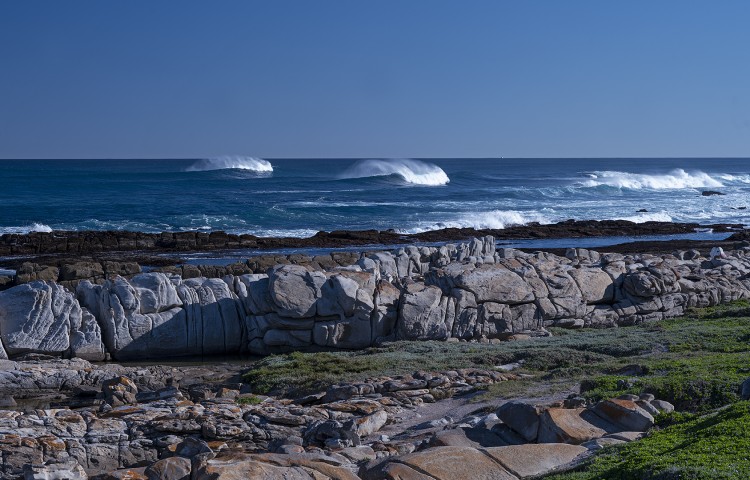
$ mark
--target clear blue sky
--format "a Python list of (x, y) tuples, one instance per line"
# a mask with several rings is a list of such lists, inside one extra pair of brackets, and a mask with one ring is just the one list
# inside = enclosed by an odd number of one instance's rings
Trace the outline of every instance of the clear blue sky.
[(267, 157), (511, 157), (750, 156), (750, 2), (746, 1), (492, 1), (247, 1), (65, 1), (5, 0), (0, 2), (0, 158), (204, 157), (231, 153)]

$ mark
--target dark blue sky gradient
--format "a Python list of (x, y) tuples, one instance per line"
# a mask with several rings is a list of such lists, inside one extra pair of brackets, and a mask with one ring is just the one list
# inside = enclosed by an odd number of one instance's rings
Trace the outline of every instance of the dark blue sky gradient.
[(478, 1), (200, 1), (6, 1), (0, 2), (0, 158), (198, 157), (231, 154), (271, 157), (525, 157), (750, 156), (750, 2), (742, 1)]

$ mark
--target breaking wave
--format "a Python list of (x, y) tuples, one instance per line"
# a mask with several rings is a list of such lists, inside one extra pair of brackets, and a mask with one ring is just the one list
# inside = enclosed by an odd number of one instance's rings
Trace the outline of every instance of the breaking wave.
[(187, 172), (205, 171), (229, 169), (236, 169), (247, 170), (260, 173), (268, 173), (273, 172), (273, 167), (269, 161), (260, 158), (243, 156), (222, 156), (205, 159), (200, 159), (186, 169)]
[(619, 188), (640, 189), (678, 189), (712, 187), (720, 187), (725, 186), (722, 182), (706, 173), (698, 171), (694, 172), (688, 172), (682, 169), (676, 169), (666, 174), (640, 174), (617, 171), (597, 171), (588, 174), (589, 179), (579, 183), (585, 187), (609, 186)]
[(466, 212), (454, 219), (442, 222), (435, 222), (430, 224), (424, 223), (414, 228), (403, 230), (403, 233), (418, 233), (448, 228), (500, 229), (515, 226), (524, 225), (535, 222), (542, 224), (546, 224), (553, 223), (553, 220), (537, 212), (528, 212), (494, 210), (482, 212)]
[(636, 215), (630, 216), (626, 216), (614, 218), (614, 220), (623, 220), (630, 221), (636, 223), (643, 223), (651, 221), (662, 222), (673, 222), (673, 217), (666, 212), (662, 211), (661, 212), (647, 213), (643, 213)]
[(25, 234), (33, 232), (43, 232), (48, 233), (54, 231), (51, 227), (47, 225), (39, 223), (35, 223), (26, 226), (12, 227), (0, 227), (0, 234)]
[(439, 186), (446, 185), (450, 180), (446, 173), (442, 169), (436, 165), (416, 160), (408, 159), (369, 159), (357, 162), (343, 173), (340, 178), (348, 179), (355, 178), (381, 177), (388, 176), (397, 176), (404, 182), (415, 185), (434, 186)]

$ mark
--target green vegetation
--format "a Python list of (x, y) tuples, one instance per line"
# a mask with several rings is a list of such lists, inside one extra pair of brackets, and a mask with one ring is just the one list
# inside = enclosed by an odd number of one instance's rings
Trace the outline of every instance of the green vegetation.
[(549, 395), (581, 382), (582, 395), (592, 400), (617, 396), (626, 393), (652, 393), (658, 398), (673, 402), (679, 411), (658, 417), (656, 426), (646, 438), (628, 444), (604, 448), (575, 471), (549, 477), (556, 480), (717, 479), (748, 479), (750, 475), (750, 404), (739, 400), (739, 385), (750, 376), (750, 303), (744, 301), (718, 307), (693, 311), (683, 318), (616, 329), (553, 330), (554, 337), (496, 344), (430, 342), (395, 342), (381, 347), (353, 352), (295, 353), (271, 356), (252, 366), (245, 376), (257, 392), (298, 393), (320, 390), (333, 383), (362, 380), (368, 377), (409, 373), (417, 370), (440, 371), (469, 367), (492, 368), (497, 365), (523, 361), (521, 372), (532, 376), (489, 386), (483, 399)]
[(750, 374), (750, 302), (740, 301), (733, 304), (695, 311), (684, 318), (614, 329), (553, 330), (554, 337), (496, 344), (432, 342), (396, 342), (380, 347), (348, 352), (293, 353), (269, 356), (251, 366), (245, 377), (257, 393), (304, 393), (323, 389), (334, 383), (362, 380), (368, 377), (409, 373), (419, 370), (440, 371), (462, 368), (492, 368), (497, 365), (523, 361), (522, 373), (533, 375), (533, 379), (499, 383), (490, 387), (484, 398), (507, 397), (537, 393), (546, 394), (564, 390), (579, 382), (583, 385), (583, 395), (593, 400), (628, 393), (649, 392), (676, 405), (679, 410), (705, 411), (737, 400), (737, 385)]
[(263, 402), (262, 398), (255, 395), (244, 395), (237, 398), (235, 402), (241, 405), (257, 405)]
[(660, 423), (676, 422), (672, 425), (655, 431), (644, 439), (624, 445), (607, 448), (581, 466), (578, 471), (546, 477), (552, 480), (633, 480), (650, 479), (669, 480), (673, 479), (688, 480), (743, 480), (750, 477), (750, 402), (739, 402), (707, 415), (680, 415), (659, 419)]

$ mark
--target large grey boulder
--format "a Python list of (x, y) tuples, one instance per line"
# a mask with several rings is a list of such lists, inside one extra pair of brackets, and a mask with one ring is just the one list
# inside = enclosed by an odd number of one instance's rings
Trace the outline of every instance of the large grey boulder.
[(412, 283), (406, 287), (402, 297), (397, 328), (397, 338), (408, 340), (446, 340), (449, 334), (445, 322), (447, 302), (447, 298), (442, 296), (442, 292), (440, 288), (433, 286), (427, 286), (417, 283)]
[(602, 270), (597, 268), (581, 268), (569, 270), (568, 274), (574, 279), (580, 290), (584, 299), (588, 304), (611, 303), (614, 299), (614, 282), (611, 276)]
[(80, 323), (77, 323), (77, 317), (74, 318), (71, 325), (72, 328), (70, 336), (70, 352), (72, 357), (80, 358), (91, 361), (102, 361), (106, 359), (106, 353), (104, 347), (101, 330), (93, 314), (87, 308), (82, 308), (82, 313), (80, 319)]
[(70, 333), (73, 325), (80, 326), (82, 313), (79, 303), (72, 294), (59, 285), (51, 282), (34, 281), (0, 292), (0, 336), (5, 350), (9, 356), (30, 352), (60, 355), (70, 348)]
[(235, 277), (235, 291), (241, 300), (245, 309), (246, 315), (262, 315), (273, 312), (275, 308), (271, 295), (268, 275), (264, 274), (248, 274)]
[(539, 421), (540, 408), (518, 401), (510, 401), (500, 406), (496, 411), (497, 417), (514, 431), (523, 437), (527, 442), (534, 442), (537, 438), (540, 420)]
[(144, 314), (161, 312), (176, 307), (181, 306), (182, 302), (177, 293), (174, 285), (164, 273), (151, 272), (137, 275), (131, 278), (129, 282), (137, 292), (140, 302), (140, 313)]
[(491, 301), (500, 303), (511, 304), (527, 303), (534, 300), (534, 294), (530, 286), (518, 275), (502, 266), (494, 264), (486, 264), (476, 268), (470, 265), (452, 264), (444, 269), (446, 275), (451, 278), (452, 287), (466, 290), (474, 294), (477, 302)]
[(312, 317), (316, 315), (317, 300), (321, 297), (321, 289), (327, 278), (323, 272), (312, 272), (301, 266), (295, 265), (283, 265), (272, 268), (269, 274), (269, 289), (272, 301), (276, 305), (276, 310), (280, 315), (295, 318)]

